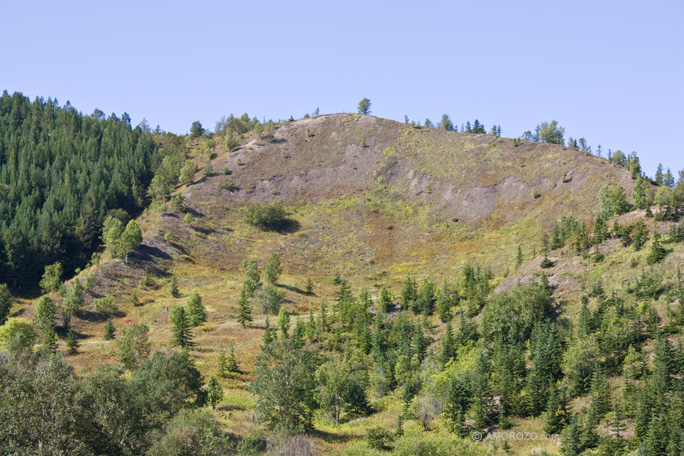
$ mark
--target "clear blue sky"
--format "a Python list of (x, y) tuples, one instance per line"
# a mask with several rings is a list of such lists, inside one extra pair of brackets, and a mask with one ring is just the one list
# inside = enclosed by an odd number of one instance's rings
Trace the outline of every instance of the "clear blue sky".
[(638, 152), (647, 173), (652, 175), (658, 162), (675, 169), (684, 169), (684, 4), (681, 0), (627, 1), (438, 1), (426, 2), (351, 0), (337, 2), (317, 1), (132, 2), (0, 1), (1, 42), (0, 89), (68, 101), (86, 114), (98, 108), (108, 113), (128, 112), (136, 124), (144, 117), (168, 131), (184, 134), (195, 119), (211, 129), (222, 115), (247, 113), (263, 118), (297, 118), (320, 107), (322, 113), (354, 111), (360, 98), (371, 98), (373, 114), (402, 121), (405, 115), (422, 122), (427, 117), (436, 122), (446, 112), (458, 124), (477, 118), (489, 128), (493, 122), (502, 125), (503, 136), (516, 137), (542, 121), (556, 119), (566, 128), (566, 136), (585, 137), (592, 146)]

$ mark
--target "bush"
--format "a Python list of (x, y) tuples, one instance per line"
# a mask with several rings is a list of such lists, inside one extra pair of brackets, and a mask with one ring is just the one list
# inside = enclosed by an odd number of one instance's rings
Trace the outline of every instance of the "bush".
[(111, 297), (104, 297), (94, 300), (93, 306), (96, 312), (106, 316), (113, 315), (118, 312), (118, 308), (114, 301)]
[(264, 230), (275, 230), (282, 229), (285, 225), (287, 220), (286, 218), (287, 212), (281, 203), (276, 203), (268, 205), (263, 205), (257, 203), (247, 207), (244, 218), (244, 221), (248, 224)]
[(366, 441), (371, 448), (378, 450), (390, 450), (394, 441), (394, 434), (388, 430), (385, 429), (379, 426), (368, 428), (366, 435)]

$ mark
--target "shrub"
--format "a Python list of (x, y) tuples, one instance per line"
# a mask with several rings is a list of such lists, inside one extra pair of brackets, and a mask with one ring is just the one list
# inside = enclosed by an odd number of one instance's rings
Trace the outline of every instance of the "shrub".
[(379, 426), (377, 426), (368, 429), (366, 433), (366, 441), (371, 448), (378, 450), (390, 450), (394, 440), (394, 434), (387, 430)]
[(281, 202), (268, 205), (264, 205), (256, 203), (247, 207), (244, 218), (244, 221), (248, 224), (264, 230), (277, 230), (283, 228), (286, 223), (286, 217), (287, 213)]
[(114, 301), (111, 297), (104, 297), (94, 300), (93, 306), (96, 312), (106, 316), (114, 315), (118, 312), (118, 308)]

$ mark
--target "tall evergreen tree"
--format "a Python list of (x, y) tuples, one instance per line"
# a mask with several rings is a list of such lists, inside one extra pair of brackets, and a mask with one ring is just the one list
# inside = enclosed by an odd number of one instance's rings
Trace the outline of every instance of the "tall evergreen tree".
[(185, 310), (182, 306), (174, 306), (171, 310), (169, 318), (173, 325), (173, 344), (182, 348), (191, 348), (195, 345), (192, 340), (191, 326), (188, 320), (188, 317)]

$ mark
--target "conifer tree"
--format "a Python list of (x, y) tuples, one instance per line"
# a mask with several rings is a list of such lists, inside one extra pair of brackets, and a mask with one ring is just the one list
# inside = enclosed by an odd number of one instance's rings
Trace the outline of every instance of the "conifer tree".
[(106, 322), (104, 326), (104, 339), (107, 340), (111, 340), (115, 339), (116, 328), (115, 327), (110, 317)]
[(246, 265), (246, 277), (244, 281), (244, 287), (247, 292), (250, 296), (253, 296), (255, 290), (261, 286), (260, 275), (256, 261), (250, 260)]
[(67, 354), (72, 355), (77, 353), (79, 345), (78, 339), (75, 332), (72, 327), (68, 329), (66, 341)]
[(5, 323), (9, 315), (11, 309), (12, 303), (12, 297), (8, 287), (4, 284), (0, 283), (0, 325)]
[(523, 254), (521, 245), (518, 245), (518, 247), (516, 259), (516, 267), (518, 268), (522, 265), (524, 260), (523, 258)]
[(178, 287), (177, 280), (176, 276), (175, 275), (171, 277), (170, 289), (170, 293), (173, 298), (179, 298), (180, 296), (180, 292)]
[(190, 297), (187, 302), (185, 306), (185, 315), (187, 319), (187, 324), (191, 327), (195, 327), (206, 321), (207, 319), (206, 309), (202, 303), (202, 300), (200, 296), (196, 291)]
[(392, 297), (391, 292), (387, 286), (383, 286), (381, 290), (379, 302), (379, 308), (383, 313), (387, 313), (393, 305), (393, 301)]
[(275, 285), (278, 279), (282, 272), (282, 269), (279, 257), (277, 254), (272, 254), (266, 266), (265, 271), (265, 278), (266, 282)]
[(451, 360), (455, 359), (456, 348), (451, 321), (447, 321), (445, 332), (441, 342), (441, 347), (440, 360), (442, 365), (446, 365)]
[(279, 329), (281, 334), (281, 339), (285, 339), (289, 338), (290, 316), (288, 312), (283, 308), (281, 308), (278, 316), (277, 323)]
[(184, 349), (194, 346), (192, 339), (191, 326), (188, 321), (188, 318), (185, 309), (181, 306), (174, 306), (171, 310), (169, 318), (173, 325), (173, 345), (178, 346)]
[(237, 320), (241, 325), (244, 328), (248, 327), (251, 323), (253, 319), (252, 314), (252, 306), (250, 302), (250, 299), (244, 287), (238, 300), (238, 313)]
[(312, 296), (314, 293), (314, 284), (312, 279), (310, 278), (307, 279), (306, 288), (306, 294), (310, 296)]
[(34, 321), (37, 328), (41, 331), (44, 340), (46, 344), (50, 344), (55, 340), (56, 336), (54, 324), (54, 320), (56, 316), (56, 307), (54, 301), (47, 296), (43, 296), (38, 300), (34, 313)]
[(213, 409), (216, 409), (217, 404), (220, 403), (223, 398), (223, 389), (218, 381), (212, 376), (206, 386), (207, 400)]
[(265, 331), (263, 337), (263, 345), (265, 346), (271, 343), (274, 339), (274, 338), (270, 324), (268, 315), (267, 314), (265, 321)]

